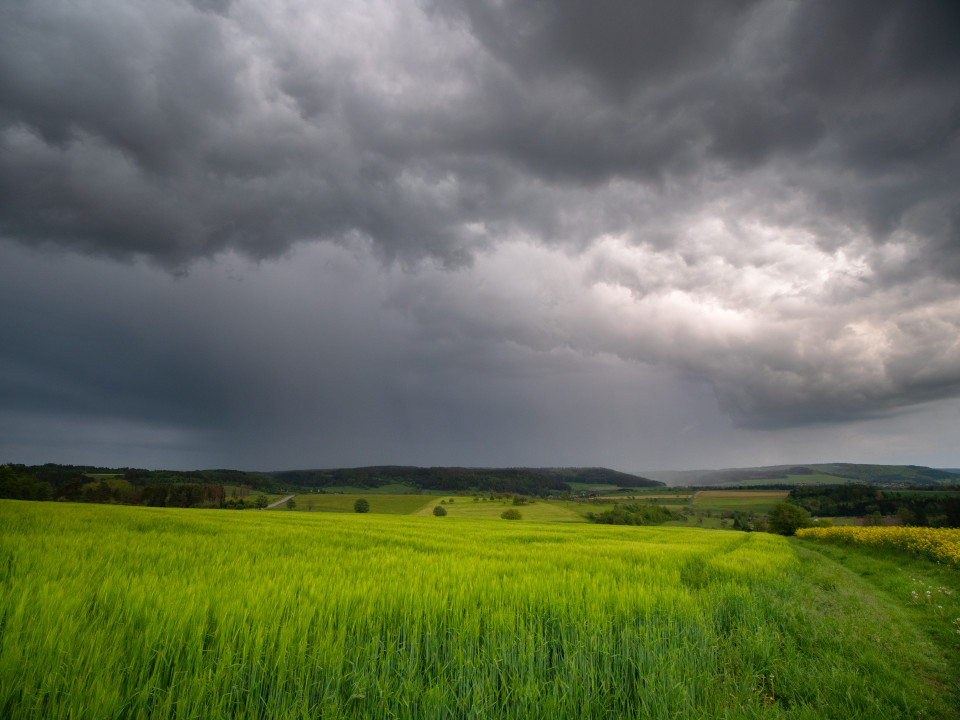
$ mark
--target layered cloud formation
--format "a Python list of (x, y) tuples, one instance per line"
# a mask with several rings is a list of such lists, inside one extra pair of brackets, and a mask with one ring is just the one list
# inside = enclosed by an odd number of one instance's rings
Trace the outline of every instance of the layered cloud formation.
[(147, 261), (179, 274), (232, 253), (276, 263), (304, 244), (330, 242), (377, 259), (391, 276), (383, 301), (426, 337), (525, 347), (536, 354), (561, 350), (672, 369), (710, 383), (722, 409), (744, 427), (788, 426), (871, 417), (960, 394), (960, 41), (960, 9), (955, 2), (792, 2), (781, 0), (671, 3), (485, 1), (425, 2), (56, 2), (36, 0), (0, 8), (0, 232), (8, 242), (125, 261)]

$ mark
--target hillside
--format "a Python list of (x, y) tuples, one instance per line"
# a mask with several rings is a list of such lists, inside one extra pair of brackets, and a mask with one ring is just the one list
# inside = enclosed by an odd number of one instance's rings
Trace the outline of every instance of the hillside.
[[(34, 466), (18, 465), (0, 465), (0, 497), (16, 499), (56, 499), (160, 505), (172, 504), (185, 506), (208, 500), (213, 502), (239, 490), (242, 497), (248, 491), (273, 492), (353, 488), (371, 489), (401, 485), (411, 491), (465, 492), (470, 491), (510, 493), (544, 496), (572, 491), (571, 483), (623, 488), (657, 487), (664, 483), (604, 468), (482, 468), (394, 466), (282, 471), (266, 473), (231, 470), (176, 471), (47, 464)], [(171, 500), (170, 495), (182, 495), (188, 490), (183, 500)]]
[(269, 473), (279, 484), (314, 488), (339, 487), (378, 488), (386, 485), (401, 484), (425, 490), (458, 491), (475, 490), (501, 492), (515, 492), (543, 495), (556, 492), (566, 492), (571, 490), (569, 483), (591, 484), (634, 488), (664, 485), (657, 481), (604, 468), (485, 468), (390, 466), (371, 466), (356, 468), (284, 471)]
[(960, 484), (960, 473), (914, 465), (881, 465), (842, 463), (827, 463), (827, 464), (781, 465), (763, 467), (684, 471), (647, 471), (645, 475), (672, 486), (755, 486), (864, 483), (885, 486), (932, 486)]

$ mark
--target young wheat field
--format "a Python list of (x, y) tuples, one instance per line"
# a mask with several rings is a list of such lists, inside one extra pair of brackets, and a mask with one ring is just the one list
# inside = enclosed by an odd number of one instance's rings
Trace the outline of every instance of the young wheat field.
[(861, 586), (850, 585), (838, 566), (778, 536), (704, 530), (358, 514), (211, 511), (0, 501), (0, 718), (793, 718), (956, 717), (957, 696), (945, 658), (924, 659), (930, 648), (909, 628), (897, 630), (898, 610), (863, 606)]

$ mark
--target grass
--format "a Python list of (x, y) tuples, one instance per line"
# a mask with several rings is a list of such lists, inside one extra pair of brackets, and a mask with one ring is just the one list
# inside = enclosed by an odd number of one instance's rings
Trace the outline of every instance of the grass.
[[(885, 650), (894, 662), (910, 656), (913, 667), (903, 669), (912, 681), (930, 687), (941, 704), (952, 705), (960, 717), (960, 677), (955, 670), (960, 664), (960, 572), (956, 568), (904, 552), (892, 552), (887, 548), (853, 547), (802, 539), (790, 540), (805, 551), (799, 557), (816, 557), (824, 573), (835, 575), (833, 580), (815, 582), (828, 594), (857, 592), (863, 603), (874, 609), (863, 642), (873, 644)], [(865, 621), (857, 621), (862, 628)]]
[[(680, 528), (599, 526), (590, 524), (296, 512), (238, 512), (0, 501), (0, 716), (7, 718), (446, 718), (956, 718), (960, 712), (955, 669), (958, 659), (921, 608), (904, 601), (900, 586), (880, 586), (855, 562), (877, 562), (880, 575), (891, 561), (777, 536)], [(958, 574), (927, 575), (930, 565), (897, 559), (906, 576), (919, 567), (924, 578), (955, 588)]]
[[(414, 513), (429, 504), (431, 505), (436, 499), (428, 496), (406, 494), (402, 495), (366, 494), (307, 494), (295, 496), (295, 511), (353, 513), (356, 500), (362, 497), (369, 501), (369, 513), (403, 515)], [(279, 511), (287, 511), (285, 503), (272, 510)]]

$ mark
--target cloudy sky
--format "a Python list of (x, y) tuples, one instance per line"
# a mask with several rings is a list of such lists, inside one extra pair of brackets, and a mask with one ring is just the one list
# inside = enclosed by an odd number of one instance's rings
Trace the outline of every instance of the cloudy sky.
[(603, 465), (628, 471), (827, 461), (891, 462), (960, 467), (960, 6), (953, 0), (737, 0), (690, 2), (475, 0), (194, 0), (9, 0), (0, 14), (0, 461), (88, 463), (150, 467), (273, 469), (395, 463), (429, 465)]

